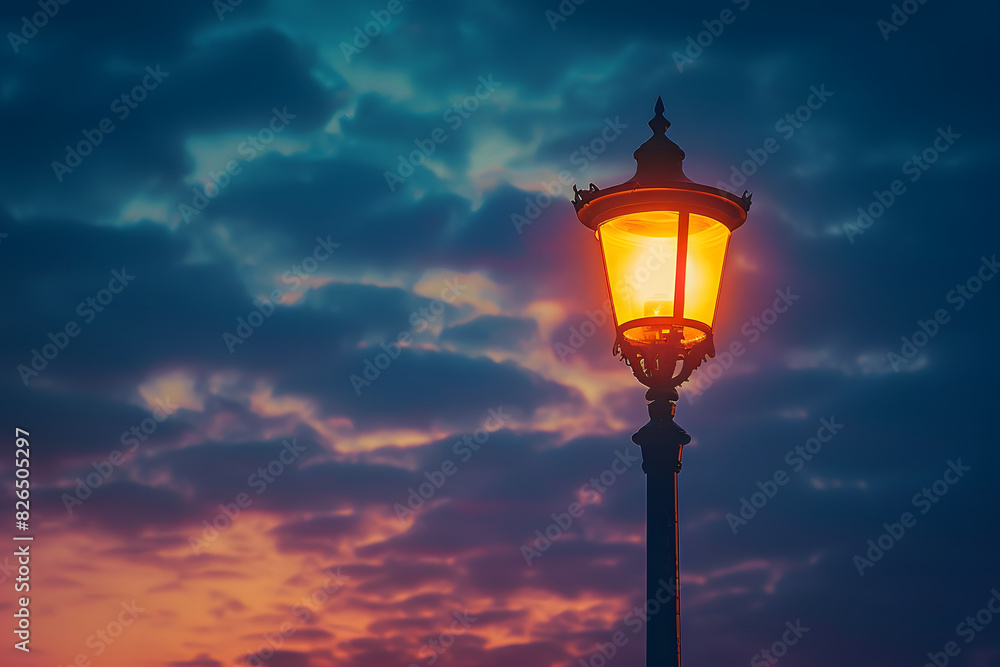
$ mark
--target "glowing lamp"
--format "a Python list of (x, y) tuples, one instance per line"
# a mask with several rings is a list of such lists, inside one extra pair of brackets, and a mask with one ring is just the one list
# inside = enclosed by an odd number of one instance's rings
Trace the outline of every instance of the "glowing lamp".
[(664, 116), (662, 98), (657, 99), (654, 118), (647, 123), (655, 134), (633, 153), (638, 166), (635, 175), (623, 184), (601, 190), (591, 182), (589, 190), (576, 192), (574, 203), (580, 222), (596, 232), (602, 251), (605, 273), (616, 326), (615, 354), (621, 354), (641, 382), (649, 387), (664, 387), (667, 394), (673, 394), (703, 359), (714, 356), (713, 330), (730, 234), (745, 222), (750, 205), (750, 195), (737, 196), (720, 189), (692, 182), (682, 172), (683, 150), (664, 135), (670, 124)]
[(602, 190), (592, 183), (587, 191), (576, 190), (574, 205), (581, 222), (595, 232), (600, 243), (616, 329), (614, 351), (628, 363), (637, 379), (645, 386), (650, 421), (631, 437), (642, 450), (642, 470), (647, 475), (646, 597), (674, 610), (651, 615), (646, 626), (646, 665), (661, 667), (681, 667), (677, 474), (681, 471), (682, 448), (691, 442), (691, 436), (674, 421), (678, 388), (703, 360), (715, 355), (713, 333), (730, 234), (745, 222), (752, 198), (745, 190), (742, 196), (690, 181), (682, 172), (683, 151), (664, 135), (670, 124), (664, 117), (662, 99), (657, 99), (654, 118), (648, 123), (654, 135), (634, 152), (638, 170), (628, 182)]

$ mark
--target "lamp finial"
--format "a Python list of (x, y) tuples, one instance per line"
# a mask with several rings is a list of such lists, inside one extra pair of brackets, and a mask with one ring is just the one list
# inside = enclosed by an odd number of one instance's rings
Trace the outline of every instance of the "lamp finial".
[(649, 121), (648, 124), (655, 134), (663, 135), (670, 126), (670, 122), (663, 115), (665, 108), (662, 100), (662, 96), (658, 96), (654, 109), (655, 114), (654, 118)]
[(637, 162), (637, 170), (630, 182), (635, 182), (645, 186), (678, 182), (691, 182), (682, 171), (682, 162), (685, 156), (684, 151), (665, 135), (671, 124), (663, 114), (665, 108), (662, 100), (662, 96), (658, 96), (654, 109), (655, 115), (648, 123), (654, 134), (632, 154)]

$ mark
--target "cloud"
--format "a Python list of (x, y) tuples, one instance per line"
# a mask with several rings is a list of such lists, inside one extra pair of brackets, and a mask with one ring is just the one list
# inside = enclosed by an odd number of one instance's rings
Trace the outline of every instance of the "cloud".
[(222, 667), (222, 663), (212, 658), (207, 653), (203, 653), (190, 660), (172, 661), (168, 663), (168, 667)]
[[(679, 481), (686, 660), (708, 664), (744, 661), (779, 639), (788, 619), (813, 627), (789, 658), (815, 665), (897, 664), (954, 640), (954, 624), (984, 604), (993, 566), (983, 518), (991, 507), (992, 431), (996, 283), (976, 273), (998, 247), (988, 159), (997, 143), (993, 94), (974, 66), (990, 56), (990, 9), (974, 17), (929, 2), (885, 41), (876, 24), (890, 10), (849, 2), (833, 20), (820, 7), (738, 2), (674, 7), (668, 24), (648, 19), (663, 8), (584, 3), (563, 17), (558, 3), (407, 3), (349, 63), (341, 49), (388, 5), (244, 2), (220, 18), (214, 5), (64, 5), (20, 48), (0, 53), (6, 160), (0, 170), (0, 281), (3, 285), (0, 397), (8, 429), (30, 432), (31, 527), (46, 544), (47, 567), (32, 573), (58, 603), (36, 619), (54, 651), (73, 656), (121, 600), (136, 598), (149, 612), (104, 658), (111, 667), (149, 659), (175, 667), (213, 667), (248, 656), (289, 622), (296, 628), (267, 664), (387, 666), (423, 662), (454, 611), (467, 610), (479, 620), (435, 659), (438, 666), (577, 665), (620, 629), (630, 638), (615, 659), (640, 662), (646, 635), (625, 625), (626, 614), (644, 603), (645, 476), (636, 462), (598, 494), (593, 484), (621, 453), (640, 454), (628, 436), (647, 419), (641, 388), (610, 350), (614, 326), (596, 317), (607, 297), (599, 245), (571, 209), (571, 185), (609, 187), (628, 178), (659, 94), (691, 179), (755, 192), (749, 222), (733, 236), (714, 334), (718, 353), (682, 389), (676, 418), (693, 436)], [(253, 500), (225, 537), (197, 556), (188, 541), (241, 493)], [(918, 522), (861, 578), (851, 560), (908, 510)], [(135, 433), (144, 437), (70, 515), (65, 500)], [(973, 468), (923, 515), (913, 502), (958, 458)], [(728, 518), (780, 471), (790, 477), (735, 535)], [(581, 498), (584, 512), (528, 564), (521, 551)], [(786, 459), (832, 417), (847, 426), (795, 471)], [(448, 134), (393, 191), (385, 178), (439, 127)], [(950, 317), (897, 373), (888, 362), (942, 308)], [(445, 115), (474, 94), (482, 76), (502, 83), (455, 127)], [(286, 440), (306, 448), (259, 492), (254, 480), (286, 451)], [(40, 8), (24, 2), (0, 10), (15, 34)], [(834, 92), (805, 122), (790, 125), (815, 86)], [(127, 115), (111, 104), (153, 74), (159, 72)], [(983, 632), (966, 658), (988, 662), (998, 645)], [(883, 210), (859, 236), (844, 231), (876, 202)], [(771, 318), (776, 289), (801, 295), (787, 312)], [(948, 151), (927, 152), (942, 127), (961, 135)], [(82, 161), (59, 178), (52, 167), (82, 144)], [(209, 202), (187, 223), (180, 212), (197, 191)], [(158, 422), (154, 400), (172, 398), (179, 409)], [(340, 245), (313, 270), (307, 264), (322, 243)], [(674, 58), (700, 42), (700, 53), (680, 72)], [(120, 292), (110, 290), (113, 271), (136, 276)], [(943, 34), (961, 35), (945, 50), (930, 48)], [(276, 109), (290, 122), (279, 132), (268, 126)], [(601, 136), (609, 119), (622, 130), (612, 142)], [(334, 597), (330, 571), (347, 575)], [(769, 137), (781, 148), (759, 157)], [(906, 188), (886, 204), (897, 178)], [(94, 134), (105, 116), (115, 129)]]
[(442, 342), (451, 342), (463, 347), (475, 349), (517, 349), (536, 335), (538, 327), (536, 321), (500, 316), (484, 315), (467, 322), (449, 327), (442, 332), (441, 338)]

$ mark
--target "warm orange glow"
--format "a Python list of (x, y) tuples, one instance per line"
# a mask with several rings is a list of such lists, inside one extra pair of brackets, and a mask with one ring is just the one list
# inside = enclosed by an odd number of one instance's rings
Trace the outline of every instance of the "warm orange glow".
[(677, 309), (676, 295), (678, 237), (682, 227), (680, 211), (650, 211), (611, 218), (598, 228), (617, 326), (643, 318), (666, 317), (662, 325), (634, 327), (626, 332), (627, 337), (637, 340), (656, 340), (670, 337), (672, 330), (681, 334), (683, 342), (692, 342), (704, 337), (704, 332), (693, 326), (670, 326), (668, 321), (675, 318), (695, 321), (710, 329), (713, 325), (722, 273), (730, 232), (726, 226), (711, 218), (696, 214), (689, 214), (682, 309)]
[(677, 249), (678, 211), (664, 212), (658, 211), (614, 218), (599, 227), (598, 233), (601, 243), (615, 311), (618, 324), (647, 316), (658, 315), (673, 316)]
[(725, 259), (731, 232), (726, 226), (711, 218), (693, 213), (690, 219), (684, 317), (704, 323), (710, 327), (714, 326), (717, 305)]

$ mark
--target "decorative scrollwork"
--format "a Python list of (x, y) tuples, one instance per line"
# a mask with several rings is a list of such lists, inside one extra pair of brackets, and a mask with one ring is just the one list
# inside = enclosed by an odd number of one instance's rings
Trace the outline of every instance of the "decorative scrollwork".
[(574, 194), (574, 198), (573, 203), (577, 210), (600, 193), (600, 188), (591, 182), (589, 185), (589, 189), (585, 191), (580, 191), (576, 185), (573, 186)]
[[(686, 381), (702, 362), (715, 356), (714, 342), (711, 334), (689, 346), (665, 341), (642, 343), (631, 340), (619, 334), (614, 347), (614, 353), (620, 356), (632, 369), (634, 375), (638, 381), (655, 392), (662, 390), (669, 394), (675, 394), (676, 388)], [(679, 360), (681, 363), (680, 368), (676, 367)]]

